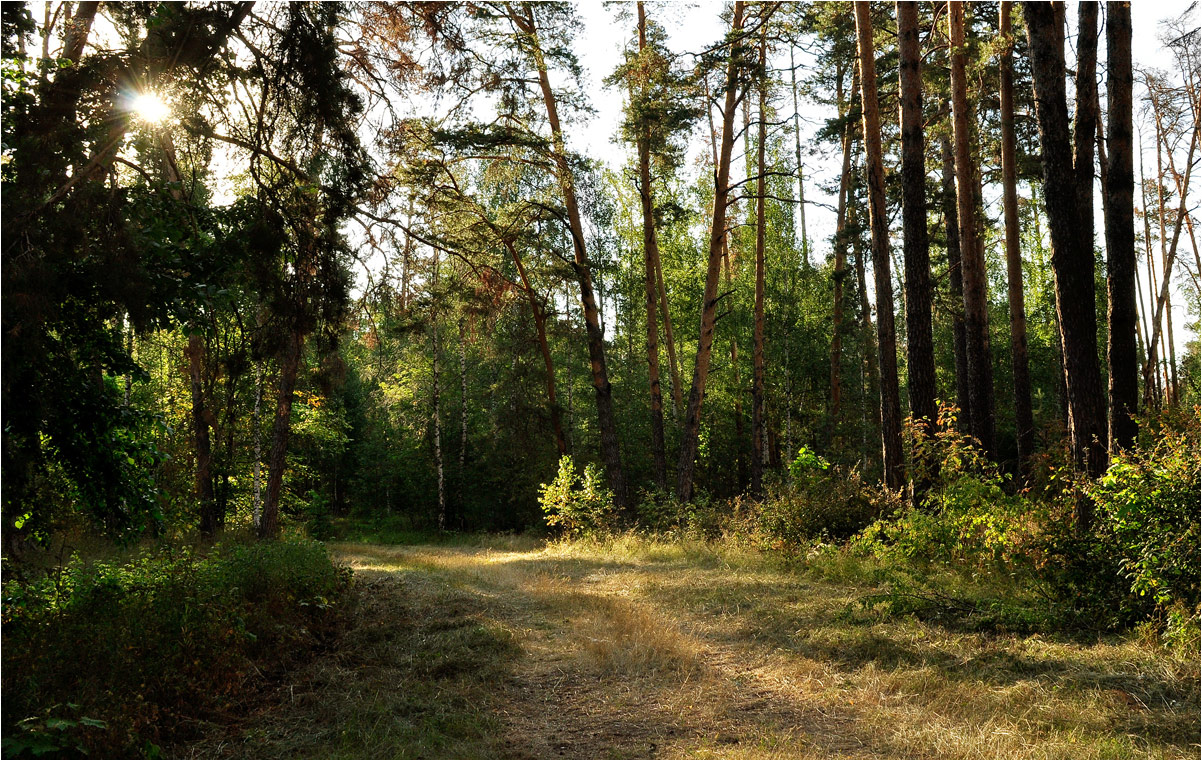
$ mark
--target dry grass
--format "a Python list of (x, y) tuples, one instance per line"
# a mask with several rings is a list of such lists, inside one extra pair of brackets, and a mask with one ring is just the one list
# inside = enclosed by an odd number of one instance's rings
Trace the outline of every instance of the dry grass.
[(1123, 637), (1086, 643), (1047, 638), (956, 632), (916, 620), (848, 614), (850, 604), (873, 589), (800, 576), (753, 552), (710, 545), (658, 542), (629, 536), (599, 543), (532, 544), (506, 539), (490, 547), (340, 545), (335, 548), (363, 580), (359, 620), (338, 651), (325, 657), (232, 739), (227, 731), (192, 753), (229, 756), (652, 757), (1199, 757), (1199, 665)]

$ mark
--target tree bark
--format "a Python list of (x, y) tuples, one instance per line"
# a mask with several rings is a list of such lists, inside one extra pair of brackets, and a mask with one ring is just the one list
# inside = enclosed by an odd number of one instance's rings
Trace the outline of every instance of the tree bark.
[(185, 354), (188, 361), (191, 401), (191, 412), (196, 463), (194, 478), (194, 486), (199, 505), (199, 530), (204, 537), (212, 537), (216, 532), (220, 522), (217, 514), (212, 475), (212, 458), (209, 417), (205, 404), (203, 377), (205, 342), (202, 334), (194, 333), (189, 336)]
[(1130, 2), (1107, 2), (1107, 125), (1108, 141), (1104, 195), (1104, 213), (1107, 256), (1108, 337), (1107, 352), (1109, 395), (1109, 450), (1113, 455), (1134, 445), (1138, 427), (1132, 416), (1138, 409), (1138, 372), (1135, 239), (1133, 198), (1134, 172), (1132, 156), (1133, 109), (1132, 26)]
[(1098, 36), (1097, 23), (1099, 2), (1078, 2), (1078, 23), (1076, 93), (1076, 101), (1073, 125), (1074, 153), (1074, 168), (1081, 226), (1080, 233), (1089, 243), (1090, 251), (1094, 249), (1095, 238), (1094, 209), (1094, 136), (1098, 120), (1098, 97), (1096, 76)]
[(532, 7), (525, 4), (522, 15), (511, 9), (510, 16), (520, 31), (528, 36), (531, 51), (538, 74), (539, 83), (552, 136), (552, 152), (559, 184), (564, 200), (574, 252), (574, 268), (580, 289), (598, 418), (601, 458), (605, 465), (610, 488), (613, 492), (615, 505), (624, 512), (629, 509), (626, 480), (622, 463), (613, 402), (613, 392), (606, 365), (604, 333), (594, 291), (591, 267), (587, 253), (583, 227), (558, 112), (557, 102), (549, 81), (548, 70), (537, 34), (537, 27)]
[(899, 489), (904, 485), (904, 472), (892, 286), (882, 151), (870, 6), (865, 3), (855, 3), (858, 57), (861, 73), (862, 115), (869, 202), (869, 215), (876, 296), (878, 352), (880, 380), (881, 437), (884, 481), (888, 488)]
[(987, 296), (987, 280), (983, 251), (978, 238), (973, 190), (974, 186), (974, 167), (971, 160), (968, 110), (963, 2), (949, 2), (949, 35), (951, 42), (951, 77), (957, 199), (966, 338), (967, 372), (968, 430), (979, 442), (983, 449), (992, 456), (994, 452), (994, 441), (992, 360), (989, 337)]
[(794, 60), (794, 46), (790, 43), (790, 67), (794, 114), (795, 156), (797, 168), (798, 194), (798, 202), (800, 218), (800, 232), (803, 261), (807, 268), (812, 266), (809, 255), (809, 245), (806, 227), (804, 184), (804, 171), (802, 163), (798, 95), (796, 73), (796, 66)]
[[(644, 264), (644, 283), (646, 318), (646, 348), (651, 406), (652, 451), (656, 484), (663, 490), (667, 483), (663, 406), (660, 378), (657, 314), (657, 298), (659, 291), (657, 275), (658, 249), (650, 171), (650, 125), (643, 124), (637, 143), (639, 166), (639, 191), (643, 220)], [(640, 0), (637, 4), (639, 47), (640, 54), (644, 54), (646, 46), (646, 23), (644, 5)]]
[[(751, 492), (757, 498), (763, 496), (763, 476), (767, 446), (765, 415), (765, 317), (764, 310), (765, 288), (765, 184), (767, 125), (766, 119), (767, 97), (767, 81), (761, 81), (759, 85), (759, 107), (758, 124), (755, 271), (753, 349)], [(759, 49), (761, 67), (766, 66), (766, 25), (761, 27)]]
[(262, 479), (261, 475), (262, 457), (262, 437), (260, 420), (263, 391), (263, 370), (261, 364), (257, 368), (256, 376), (255, 399), (252, 414), (254, 460), (252, 474), (252, 527), (257, 531), (261, 523), (262, 511)]
[[(431, 334), (432, 346), (432, 380), (433, 384), (432, 409), (432, 417), (435, 460), (437, 479), (437, 500), (438, 508), (437, 519), (438, 529), (441, 533), (446, 530), (447, 516), (445, 488), (444, 465), (441, 438), (442, 431), (441, 422), (441, 395), (439, 365), (439, 340), (437, 323), (433, 322)], [(437, 262), (434, 267), (437, 271)]]
[(1011, 30), (1013, 2), (1001, 2), (999, 10), (999, 32), (1004, 45), (1000, 59), (1000, 98), (1001, 154), (1006, 257), (1007, 267), (1011, 354), (1019, 473), (1025, 482), (1031, 475), (1031, 458), (1034, 452), (1035, 437), (1031, 397), (1021, 246), (1021, 232), (1018, 215), (1014, 122), (1013, 59), (1014, 42)]
[[(1098, 362), (1093, 243), (1080, 233), (1083, 228), (1070, 143), (1064, 77), (1063, 5), (1027, 3), (1024, 8), (1029, 44), (1044, 174), (1044, 198), (1053, 248), (1052, 257), (1067, 399), (1069, 432), (1075, 460), (1090, 476), (1098, 476), (1105, 470), (1107, 458), (1103, 400)], [(1083, 499), (1077, 517), (1079, 530), (1088, 530), (1092, 519), (1092, 507)]]
[(282, 491), (282, 477), (286, 462), (287, 445), (290, 434), (291, 415), (295, 385), (306, 334), (296, 325), (290, 328), (280, 365), (278, 390), (268, 465), (267, 493), (259, 526), (259, 537), (264, 539), (277, 538), (279, 531), (279, 504)]
[[(712, 350), (718, 302), (717, 290), (726, 232), (726, 210), (730, 191), (729, 182), (730, 164), (734, 141), (734, 120), (739, 97), (738, 90), (738, 57), (733, 49), (726, 67), (725, 95), (722, 113), (723, 127), (719, 160), (715, 168), (715, 195), (709, 240), (708, 259), (702, 305), (697, 356), (685, 416), (677, 475), (677, 495), (683, 502), (692, 498), (695, 462), (699, 445), (700, 417)], [(735, 0), (732, 18), (732, 35), (739, 35), (743, 29), (744, 3), (740, 0)]]
[[(504, 244), (509, 252), (517, 270), (535, 322), (536, 335), (544, 362), (546, 381), (547, 404), (550, 415), (558, 453), (561, 458), (568, 453), (567, 442), (561, 421), (561, 413), (557, 401), (556, 378), (553, 362), (545, 327), (546, 314), (535, 293), (524, 266), (515, 246), (511, 241), (505, 240)], [(569, 385), (569, 408), (570, 406), (570, 383)]]
[(836, 99), (840, 113), (846, 120), (843, 137), (843, 158), (837, 205), (836, 229), (834, 245), (833, 302), (830, 371), (830, 416), (832, 429), (836, 431), (840, 423), (842, 390), (841, 373), (842, 346), (844, 314), (844, 285), (847, 275), (847, 256), (848, 232), (846, 228), (848, 200), (850, 189), (852, 160), (852, 138), (855, 122), (850, 117), (850, 102), (855, 99), (856, 82), (854, 73), (851, 95), (846, 105), (843, 99), (843, 71), (838, 71), (836, 82)]
[(959, 425), (961, 431), (968, 429), (968, 378), (967, 335), (963, 312), (962, 256), (961, 252), (955, 180), (954, 153), (950, 139), (945, 134), (941, 139), (942, 169), (941, 177), (942, 193), (942, 203), (946, 233), (946, 247), (952, 312), (956, 399), (960, 414)]
[[(899, 69), (901, 148), (902, 210), (903, 218), (908, 385), (911, 412), (924, 436), (932, 436), (937, 418), (936, 383), (931, 314), (932, 296), (927, 222), (926, 181), (918, 11), (917, 2), (896, 2), (900, 56)], [(927, 484), (915, 482), (913, 496), (917, 502), (926, 490)]]

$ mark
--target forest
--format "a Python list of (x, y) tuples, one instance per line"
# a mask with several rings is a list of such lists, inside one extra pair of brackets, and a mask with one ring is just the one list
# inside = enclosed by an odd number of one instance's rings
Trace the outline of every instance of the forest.
[(1202, 161), (1202, 41), (1197, 4), (1108, 2), (83, 2), (2, 4), (2, 313), (3, 757), (1198, 757), (1202, 572), (1198, 203), (1191, 170)]

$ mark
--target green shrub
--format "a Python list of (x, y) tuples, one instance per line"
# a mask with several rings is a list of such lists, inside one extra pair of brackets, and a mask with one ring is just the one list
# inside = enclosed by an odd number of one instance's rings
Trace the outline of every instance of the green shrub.
[(897, 495), (865, 481), (857, 469), (831, 465), (824, 459), (802, 446), (797, 457), (790, 466), (791, 483), (779, 484), (772, 487), (755, 517), (754, 533), (771, 549), (794, 556), (816, 539), (841, 540), (849, 538), (882, 516), (896, 511), (901, 506)]
[(1115, 545), (1121, 571), (1132, 593), (1151, 602), (1159, 611), (1173, 605), (1197, 609), (1199, 597), (1199, 558), (1202, 548), (1198, 510), (1202, 497), (1198, 423), (1196, 418), (1179, 429), (1164, 428), (1153, 443), (1118, 455), (1102, 478), (1087, 487), (1086, 494), (1094, 500), (1101, 529)]
[(582, 477), (577, 474), (576, 467), (571, 457), (566, 455), (560, 459), (556, 478), (549, 484), (540, 484), (540, 505), (546, 517), (547, 525), (561, 530), (566, 536), (573, 537), (601, 535), (612, 531), (616, 525), (617, 513), (613, 504), (613, 495), (605, 485), (599, 469), (593, 464), (586, 465)]
[(1020, 494), (1011, 493), (1007, 479), (987, 457), (976, 440), (956, 429), (956, 408), (945, 404), (941, 408), (934, 436), (920, 436), (916, 423), (909, 419), (905, 428), (914, 482), (926, 486), (917, 507), (910, 505), (867, 528), (854, 543), (856, 547), (886, 559), (923, 564), (952, 564), (977, 571), (1012, 571), (1017, 567), (1033, 567), (1040, 553), (1039, 536), (1050, 515), (1047, 507)]
[(10, 580), (4, 583), (3, 724), (7, 755), (75, 752), (131, 754), (153, 753), (154, 746), (177, 738), (199, 718), (225, 710), (264, 672), (269, 673), (308, 651), (337, 630), (341, 605), (349, 586), (349, 571), (334, 566), (323, 546), (311, 541), (291, 541), (217, 547), (204, 558), (185, 548), (162, 548), (124, 564), (71, 562), (59, 574), (24, 583)]

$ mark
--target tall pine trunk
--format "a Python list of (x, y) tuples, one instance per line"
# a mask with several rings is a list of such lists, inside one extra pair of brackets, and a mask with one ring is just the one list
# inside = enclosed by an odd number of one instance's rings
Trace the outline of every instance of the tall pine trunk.
[[(439, 532), (445, 531), (447, 523), (447, 505), (445, 487), (444, 465), (442, 445), (441, 406), (441, 394), (439, 360), (440, 347), (437, 322), (435, 320), (431, 332), (432, 356), (432, 413), (433, 437), (437, 483), (437, 522)], [(435, 281), (437, 281), (437, 259), (435, 265)]]
[[(755, 270), (753, 348), (751, 492), (758, 497), (763, 495), (763, 475), (767, 445), (765, 414), (765, 318), (764, 309), (765, 287), (765, 184), (767, 125), (766, 118), (767, 96), (767, 81), (761, 81), (759, 88), (759, 113), (758, 123)], [(761, 27), (759, 46), (760, 66), (766, 66), (766, 25)]]
[(1138, 372), (1135, 235), (1133, 198), (1134, 180), (1132, 133), (1133, 125), (1132, 19), (1130, 2), (1107, 2), (1107, 126), (1108, 142), (1104, 196), (1104, 212), (1107, 259), (1108, 334), (1107, 351), (1109, 393), (1109, 448), (1112, 454), (1133, 446), (1138, 427), (1132, 416), (1138, 409)]
[(794, 61), (794, 46), (790, 43), (790, 62), (791, 84), (794, 112), (793, 120), (794, 124), (795, 150), (795, 157), (797, 168), (798, 196), (798, 203), (800, 218), (800, 234), (803, 262), (808, 269), (811, 265), (809, 254), (809, 245), (806, 225), (804, 183), (804, 170), (802, 162), (797, 80), (796, 75), (796, 65)]
[(946, 235), (946, 250), (948, 261), (948, 276), (952, 307), (953, 339), (956, 400), (960, 412), (959, 427), (963, 431), (968, 429), (968, 378), (967, 335), (963, 312), (963, 295), (962, 262), (955, 178), (954, 153), (951, 142), (945, 134), (941, 139), (942, 168), (941, 173), (941, 197)]
[(625, 512), (629, 507), (626, 481), (621, 458), (613, 399), (613, 390), (608, 375), (605, 352), (605, 339), (593, 283), (591, 267), (586, 248), (583, 226), (559, 117), (557, 102), (549, 81), (548, 70), (539, 41), (534, 13), (530, 5), (525, 5), (521, 14), (513, 10), (511, 17), (521, 32), (528, 36), (529, 47), (538, 71), (538, 78), (552, 137), (552, 150), (558, 182), (562, 193), (574, 250), (574, 269), (580, 287), (600, 437), (600, 451), (616, 506)]
[(861, 72), (862, 117), (868, 188), (869, 214), (877, 312), (878, 357), (880, 377), (881, 439), (884, 482), (890, 489), (900, 489), (904, 483), (904, 466), (901, 433), (901, 418), (896, 351), (896, 343), (883, 163), (870, 6), (866, 3), (855, 3), (858, 58)]
[[(659, 290), (657, 274), (658, 249), (650, 171), (650, 125), (643, 125), (637, 143), (639, 166), (639, 191), (643, 220), (644, 264), (644, 282), (646, 321), (646, 352), (651, 402), (652, 452), (656, 484), (662, 489), (666, 488), (667, 478), (663, 407), (660, 377), (657, 312)], [(640, 55), (646, 51), (646, 22), (643, 2), (637, 2), (639, 45)]]
[(1000, 113), (1003, 196), (1012, 372), (1019, 472), (1024, 480), (1030, 477), (1035, 440), (1031, 396), (1022, 261), (1020, 245), (1021, 233), (1018, 212), (1015, 147), (1013, 75), (1013, 38), (1011, 28), (1012, 2), (1001, 2), (999, 12), (999, 32), (1004, 46), (1000, 58)]
[(968, 429), (987, 453), (994, 453), (993, 387), (992, 364), (988, 324), (987, 281), (983, 251), (978, 236), (974, 197), (975, 169), (971, 159), (966, 69), (964, 2), (949, 2), (949, 35), (951, 43), (951, 78), (957, 199), (966, 338)]
[[(702, 405), (712, 352), (718, 300), (717, 291), (726, 233), (726, 211), (730, 190), (730, 166), (735, 136), (734, 131), (735, 114), (738, 103), (738, 57), (732, 48), (727, 65), (722, 115), (723, 125), (719, 158), (715, 170), (715, 194), (709, 240), (708, 259), (699, 330), (698, 348), (685, 416), (677, 475), (677, 497), (684, 501), (692, 498), (695, 464), (699, 446), (700, 420)], [(744, 19), (744, 2), (735, 0), (732, 18), (732, 36), (741, 35)]]
[[(1042, 154), (1044, 196), (1053, 251), (1052, 260), (1068, 410), (1068, 424), (1074, 459), (1091, 476), (1101, 475), (1107, 463), (1105, 420), (1098, 360), (1093, 245), (1084, 235), (1070, 141), (1065, 86), (1063, 7), (1044, 3), (1024, 4)], [(1093, 510), (1087, 500), (1081, 500), (1077, 516), (1079, 530), (1089, 529)]]
[[(856, 82), (854, 74), (851, 98), (844, 104), (843, 81), (844, 71), (838, 70), (836, 77), (836, 99), (840, 114), (846, 119), (842, 141), (843, 158), (838, 195), (834, 251), (833, 300), (830, 370), (830, 393), (829, 404), (832, 430), (838, 430), (840, 425), (842, 390), (842, 347), (844, 316), (844, 290), (847, 273), (847, 250), (848, 246), (847, 213), (851, 179), (852, 139), (855, 121), (850, 118), (850, 103), (855, 97)], [(833, 443), (839, 442), (837, 435)]]
[[(918, 11), (917, 2), (896, 2), (900, 58), (899, 67), (902, 195), (902, 213), (903, 217), (908, 384), (911, 413), (925, 436), (932, 436), (937, 418), (936, 383), (931, 314), (932, 294), (927, 223), (926, 181)], [(915, 482), (914, 497), (919, 501), (927, 484)]]

